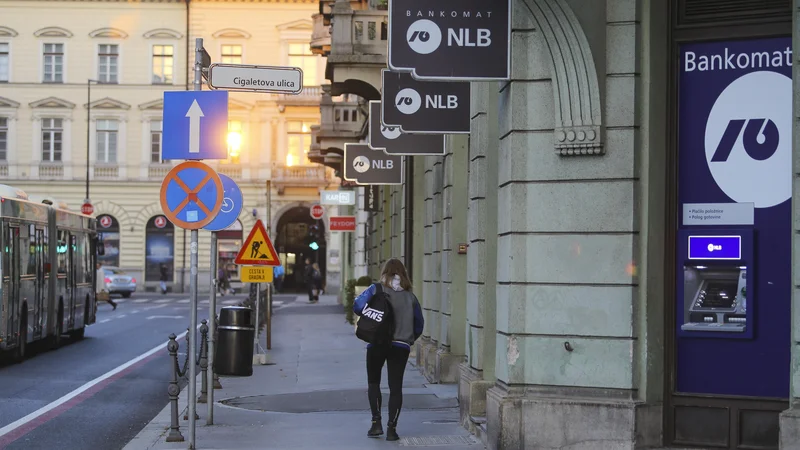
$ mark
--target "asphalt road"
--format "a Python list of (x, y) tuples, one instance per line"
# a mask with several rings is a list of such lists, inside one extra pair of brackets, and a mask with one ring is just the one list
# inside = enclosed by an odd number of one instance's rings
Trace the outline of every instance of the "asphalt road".
[[(121, 449), (168, 403), (169, 359), (165, 348), (153, 351), (149, 356), (141, 357), (166, 342), (170, 333), (180, 334), (188, 329), (190, 306), (187, 294), (161, 295), (154, 293), (142, 293), (120, 301), (116, 312), (106, 302), (99, 305), (97, 323), (88, 327), (84, 340), (73, 342), (65, 337), (63, 347), (53, 352), (43, 348), (29, 347), (32, 354), (22, 364), (0, 363), (0, 449)], [(276, 295), (274, 299), (274, 312), (295, 299), (295, 295)], [(208, 296), (201, 296), (198, 312), (198, 322), (208, 317)], [(244, 296), (218, 296), (218, 307), (239, 303)], [(182, 364), (187, 344), (185, 339), (180, 339), (179, 357)], [(22, 419), (35, 411), (42, 414), (30, 420)], [(81, 387), (83, 391), (73, 395)], [(26, 423), (17, 423), (21, 419)]]

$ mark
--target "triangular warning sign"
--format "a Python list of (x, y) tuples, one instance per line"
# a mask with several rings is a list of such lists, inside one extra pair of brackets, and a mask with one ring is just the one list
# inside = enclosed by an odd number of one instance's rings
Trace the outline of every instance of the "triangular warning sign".
[(268, 236), (262, 221), (258, 220), (245, 241), (234, 262), (239, 265), (256, 265), (279, 266), (281, 264), (273, 245)]

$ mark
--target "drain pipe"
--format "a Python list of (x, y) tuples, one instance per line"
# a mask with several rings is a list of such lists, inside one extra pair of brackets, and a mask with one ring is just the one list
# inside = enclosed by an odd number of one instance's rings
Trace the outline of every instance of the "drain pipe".
[(406, 164), (405, 171), (406, 175), (405, 186), (405, 220), (406, 224), (405, 229), (405, 264), (407, 272), (410, 276), (413, 272), (413, 228), (414, 192), (413, 185), (414, 183), (413, 156), (407, 156), (405, 163)]

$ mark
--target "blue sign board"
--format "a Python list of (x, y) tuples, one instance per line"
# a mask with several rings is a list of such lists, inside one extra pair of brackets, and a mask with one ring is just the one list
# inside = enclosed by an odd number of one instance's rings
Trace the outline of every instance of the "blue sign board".
[(220, 211), (212, 222), (211, 222), (203, 228), (210, 231), (220, 231), (232, 225), (238, 218), (243, 206), (243, 196), (241, 191), (237, 184), (229, 177), (223, 174), (219, 174), (223, 186), (224, 194)]
[(162, 160), (176, 160), (227, 159), (228, 107), (228, 91), (170, 91), (164, 93), (162, 128)]
[(688, 259), (692, 260), (696, 259), (707, 260), (741, 260), (741, 236), (688, 236)]
[[(792, 225), (791, 221), (792, 111), (792, 39), (776, 38), (690, 43), (682, 44), (679, 51), (678, 184), (678, 219), (683, 224), (683, 204), (712, 203), (751, 203), (755, 206), (753, 226), (714, 225), (714, 235), (745, 235), (745, 231), (753, 233), (752, 244), (742, 241), (744, 260), (752, 250), (752, 259), (746, 263), (748, 280), (747, 305), (749, 339), (726, 339), (722, 332), (716, 338), (681, 335), (680, 323), (676, 323), (676, 388), (677, 392), (779, 398), (789, 398), (791, 323), (791, 275)], [(689, 243), (687, 239), (679, 239), (677, 272), (682, 274)], [(726, 242), (701, 242), (706, 245), (706, 256), (726, 253)], [(681, 225), (681, 235), (702, 235), (705, 227), (699, 225)], [(707, 266), (735, 264), (731, 261), (710, 261)], [(721, 245), (723, 249), (708, 253), (707, 244)], [(682, 301), (677, 299), (676, 312), (680, 318)]]

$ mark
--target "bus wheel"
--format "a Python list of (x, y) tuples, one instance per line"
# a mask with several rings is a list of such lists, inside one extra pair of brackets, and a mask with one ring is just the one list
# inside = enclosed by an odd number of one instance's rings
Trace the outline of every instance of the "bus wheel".
[(58, 311), (55, 333), (53, 337), (52, 344), (52, 349), (58, 349), (61, 345), (62, 341), (63, 325), (63, 304), (60, 303)]
[(19, 341), (14, 353), (14, 360), (19, 363), (24, 361), (27, 351), (27, 326), (26, 321), (27, 320), (23, 319), (20, 324), (19, 337)]

